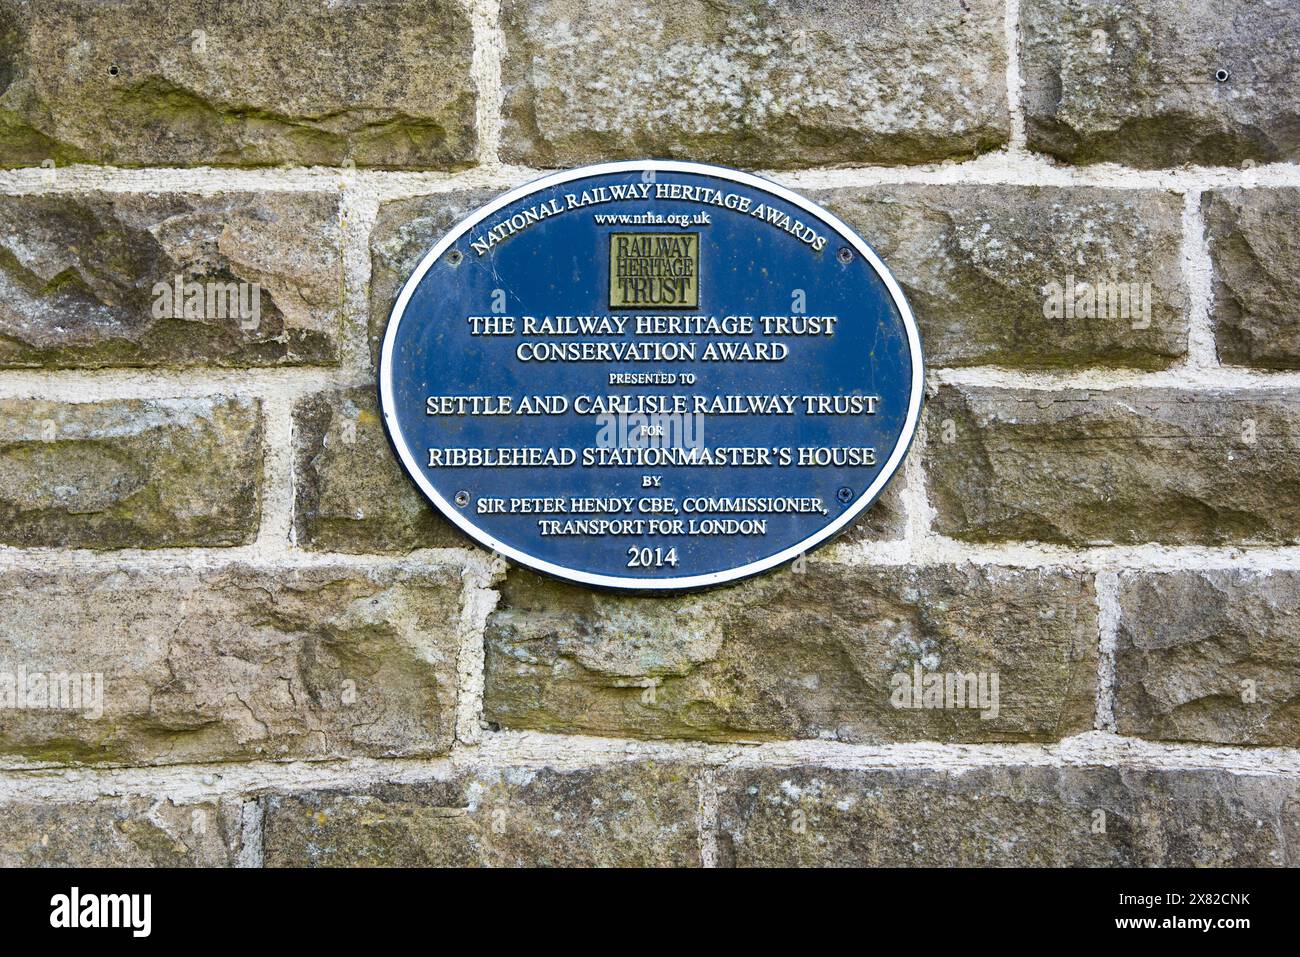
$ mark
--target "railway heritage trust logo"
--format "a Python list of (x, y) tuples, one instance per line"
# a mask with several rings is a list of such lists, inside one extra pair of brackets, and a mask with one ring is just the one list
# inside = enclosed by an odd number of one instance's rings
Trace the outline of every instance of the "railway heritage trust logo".
[(609, 303), (611, 308), (633, 308), (647, 306), (671, 308), (697, 308), (699, 301), (699, 233), (610, 233)]

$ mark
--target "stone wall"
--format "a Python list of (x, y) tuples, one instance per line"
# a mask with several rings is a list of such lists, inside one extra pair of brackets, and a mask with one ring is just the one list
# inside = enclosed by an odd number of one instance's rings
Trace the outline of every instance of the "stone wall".
[[(1300, 134), (1300, 7), (1287, 0), (443, 0), (0, 1), (0, 672), (103, 674), (102, 713), (0, 708), (0, 864), (371, 864), (1295, 864), (1300, 862)], [(387, 448), (374, 401), (374, 353), (398, 287), (432, 240), (473, 206), (550, 168), (639, 156), (686, 158), (759, 170), (835, 209), (887, 258), (919, 315), (929, 361), (927, 412), (904, 473), (850, 534), (796, 566), (731, 588), (675, 598), (618, 597), (565, 586), (501, 564), (457, 535), (413, 492)], [(891, 679), (915, 671), (997, 675), (998, 710), (894, 708)], [(159, 308), (156, 283), (257, 283), (257, 322)], [(1077, 284), (1110, 280), (1134, 295), (1088, 309)]]

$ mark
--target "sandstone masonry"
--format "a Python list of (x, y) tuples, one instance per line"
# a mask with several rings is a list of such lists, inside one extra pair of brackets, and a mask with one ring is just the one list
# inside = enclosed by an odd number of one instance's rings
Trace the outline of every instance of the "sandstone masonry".
[[(1300, 7), (1271, 0), (900, 0), (684, 0), (354, 0), (326, 8), (284, 1), (0, 0), (0, 864), (9, 865), (323, 866), (396, 865), (1297, 865), (1300, 856), (1300, 252), (1293, 234), (1300, 198)], [(652, 599), (584, 590), (512, 567), (473, 545), (424, 502), (393, 461), (377, 410), (376, 349), (401, 285), (433, 241), (477, 205), (558, 167), (643, 156), (683, 158), (753, 169), (822, 202), (881, 252), (915, 309), (927, 352), (926, 411), (906, 465), (876, 505), (835, 544), (772, 574), (720, 590)], [(41, 675), (44, 703), (13, 695), (17, 675)], [(899, 691), (932, 676), (938, 705)]]

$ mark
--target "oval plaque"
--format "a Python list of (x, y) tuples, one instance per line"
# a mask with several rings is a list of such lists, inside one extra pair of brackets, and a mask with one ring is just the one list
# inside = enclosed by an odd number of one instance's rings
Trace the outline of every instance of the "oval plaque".
[(513, 190), (461, 221), (424, 256), (397, 298), (383, 343), (379, 379), (384, 422), (402, 465), (425, 495), (463, 532), (507, 558), (542, 572), (589, 585), (638, 590), (682, 590), (733, 581), (790, 561), (842, 531), (875, 500), (901, 463), (918, 421), (922, 397), (922, 357), (916, 324), (898, 285), (869, 246), (834, 215), (787, 189), (743, 172), (693, 163), (648, 161), (612, 163), (561, 172)]

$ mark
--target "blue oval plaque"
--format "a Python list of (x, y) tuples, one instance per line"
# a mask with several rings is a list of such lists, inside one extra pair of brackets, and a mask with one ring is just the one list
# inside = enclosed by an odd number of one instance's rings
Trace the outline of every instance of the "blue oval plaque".
[(762, 572), (831, 539), (872, 503), (902, 462), (920, 414), (923, 380), (920, 341), (912, 314), (896, 282), (866, 243), (831, 213), (782, 187), (746, 173), (693, 163), (648, 161), (605, 164), (558, 173), (509, 192), (459, 223), (425, 256), (401, 291), (386, 331), (380, 362), (381, 406), (392, 444), (416, 485), (458, 528), (501, 555), (536, 570), (589, 585), (641, 590), (677, 590), (714, 585)]

